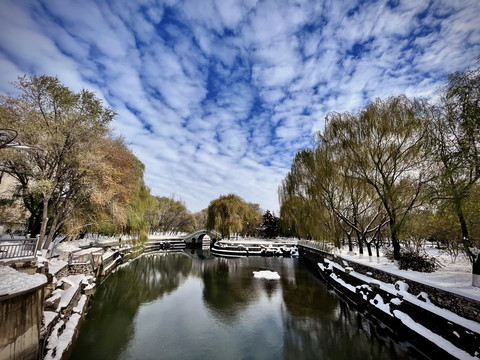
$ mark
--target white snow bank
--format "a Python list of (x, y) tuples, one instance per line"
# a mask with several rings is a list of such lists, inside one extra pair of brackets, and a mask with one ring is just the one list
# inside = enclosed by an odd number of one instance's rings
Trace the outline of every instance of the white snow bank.
[(67, 265), (68, 265), (68, 262), (63, 260), (54, 259), (50, 259), (49, 262), (49, 273), (54, 276), (62, 269)]
[(479, 359), (472, 356), (463, 350), (458, 348), (442, 337), (434, 333), (420, 324), (417, 323), (411, 318), (406, 314), (398, 310), (394, 310), (393, 313), (395, 317), (399, 319), (408, 327), (413, 330), (417, 333), (428, 339), (449, 353), (453, 356), (459, 359)]
[(0, 296), (8, 295), (18, 293), (32, 289), (38, 287), (47, 283), (47, 279), (45, 275), (41, 274), (37, 274), (31, 275), (24, 273), (22, 273), (14, 269), (7, 266), (0, 266)]
[[(478, 333), (480, 333), (480, 323), (462, 317), (448, 310), (439, 307), (432, 304), (428, 298), (428, 294), (423, 293), (423, 292), (417, 295), (409, 293), (407, 284), (401, 281), (397, 281), (395, 285), (376, 280), (368, 276), (354, 272), (353, 271), (350, 275), (362, 281), (366, 284), (370, 284), (374, 283), (379, 285), (380, 289), (389, 293), (395, 296), (401, 295), (403, 299), (423, 309), (431, 312), (443, 317), (448, 320)], [(354, 287), (340, 279), (333, 273), (329, 276), (343, 286), (354, 292), (356, 291)], [(329, 268), (335, 267), (341, 270), (344, 270), (341, 266), (333, 262), (327, 261)], [(425, 300), (424, 302), (418, 298), (421, 295)], [(323, 270), (324, 268), (320, 262), (319, 267)], [(386, 310), (380, 304), (379, 308)]]
[(74, 313), (66, 324), (63, 332), (59, 335), (58, 333), (64, 321), (60, 321), (54, 329), (49, 339), (47, 346), (48, 352), (44, 359), (46, 360), (61, 359), (64, 352), (69, 347), (72, 342), (75, 330), (81, 317), (81, 315)]
[(73, 312), (77, 313), (82, 314), (83, 310), (85, 306), (86, 300), (87, 302), (87, 296), (83, 294), (78, 302), (77, 306), (73, 308)]
[(79, 288), (81, 283), (88, 284), (88, 279), (91, 277), (83, 274), (76, 275), (70, 275), (61, 279), (60, 281), (67, 283), (71, 286), (65, 290), (59, 288), (53, 291), (51, 297), (46, 302), (54, 302), (60, 296), (60, 301), (56, 311), (58, 312), (62, 309), (66, 308), (71, 302), (73, 298), (77, 292)]
[(432, 273), (424, 273), (411, 270), (400, 270), (393, 262), (382, 256), (378, 258), (374, 257), (370, 260), (368, 256), (359, 256), (349, 255), (345, 250), (340, 253), (341, 257), (350, 262), (354, 262), (369, 266), (395, 275), (401, 277), (431, 286), (479, 301), (480, 301), (480, 288), (472, 285), (472, 269), (469, 260), (463, 256), (458, 258), (456, 263), (451, 263), (450, 258), (434, 249), (427, 248), (427, 253), (437, 259), (444, 266)]
[(58, 315), (58, 313), (51, 311), (44, 311), (43, 316), (43, 325), (46, 329)]
[(281, 278), (277, 272), (273, 272), (269, 270), (263, 270), (261, 271), (255, 271), (253, 272), (254, 276), (254, 278), (263, 278), (271, 280), (277, 280)]

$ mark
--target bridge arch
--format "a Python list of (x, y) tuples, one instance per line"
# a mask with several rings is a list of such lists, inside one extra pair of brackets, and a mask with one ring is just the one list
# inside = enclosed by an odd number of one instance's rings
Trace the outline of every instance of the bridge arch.
[(212, 230), (202, 229), (201, 229), (187, 235), (183, 240), (188, 244), (201, 244), (205, 235), (207, 235), (210, 237), (211, 241), (215, 241), (220, 238), (220, 234)]

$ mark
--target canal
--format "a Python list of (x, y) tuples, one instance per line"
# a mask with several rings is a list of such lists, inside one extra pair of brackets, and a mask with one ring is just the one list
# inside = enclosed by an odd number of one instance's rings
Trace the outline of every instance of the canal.
[[(255, 257), (234, 259), (214, 258), (207, 252), (188, 250), (182, 253), (158, 254), (145, 255), (119, 268), (99, 285), (70, 359), (310, 359), (410, 359), (415, 357), (383, 334), (382, 328), (375, 326), (329, 291), (298, 259), (287, 258)], [(280, 279), (256, 278), (254, 272), (265, 270), (278, 273)]]

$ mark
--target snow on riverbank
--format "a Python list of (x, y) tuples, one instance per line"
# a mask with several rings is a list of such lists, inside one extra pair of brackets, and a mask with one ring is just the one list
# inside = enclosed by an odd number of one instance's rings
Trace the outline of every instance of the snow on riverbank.
[[(429, 312), (445, 319), (442, 324), (452, 326), (455, 324), (461, 326), (454, 329), (454, 333), (458, 338), (465, 337), (469, 338), (476, 334), (480, 334), (480, 324), (475, 321), (464, 318), (450, 311), (434, 305), (430, 300), (428, 294), (422, 293), (415, 295), (408, 292), (408, 285), (402, 281), (398, 281), (394, 284), (386, 283), (382, 281), (376, 280), (367, 275), (360, 274), (353, 271), (348, 267), (344, 267), (335, 262), (324, 258), (323, 263), (317, 263), (322, 273), (329, 269), (328, 275), (330, 279), (338, 284), (340, 288), (348, 290), (345, 294), (348, 297), (354, 294), (361, 294), (364, 301), (377, 308), (386, 314), (398, 319), (408, 328), (428, 340), (437, 345), (446, 352), (458, 359), (477, 359), (479, 354), (477, 351), (473, 356), (466, 351), (454, 341), (450, 338), (444, 336), (445, 332), (436, 333), (435, 328), (428, 328), (412, 318), (409, 314), (396, 308), (405, 301), (423, 310), (426, 314)], [(363, 283), (363, 285), (352, 285), (344, 280), (334, 272), (334, 268), (342, 272), (346, 272)], [(374, 298), (369, 298), (368, 294), (372, 292), (372, 287), (376, 287), (391, 295), (382, 297), (378, 292)], [(412, 273), (416, 273), (411, 271), (404, 271), (400, 274), (394, 269), (389, 272), (405, 277), (403, 273), (407, 272)], [(394, 266), (387, 263), (380, 263), (376, 267), (384, 270), (383, 266)], [(408, 277), (418, 281), (422, 282), (420, 278), (415, 274)], [(370, 264), (367, 257), (367, 262), (363, 262), (365, 266)], [(344, 266), (349, 261), (344, 261)], [(459, 330), (463, 328), (463, 332)]]
[(452, 263), (451, 258), (437, 249), (428, 246), (425, 251), (430, 255), (435, 257), (442, 265), (440, 269), (432, 273), (425, 273), (409, 270), (401, 270), (391, 261), (382, 255), (378, 258), (374, 256), (370, 258), (366, 255), (361, 256), (357, 255), (349, 255), (347, 249), (341, 249), (335, 253), (346, 260), (370, 266), (395, 275), (447, 291), (479, 301), (480, 301), (480, 288), (472, 286), (472, 266), (468, 259), (464, 256), (459, 255), (455, 263)]

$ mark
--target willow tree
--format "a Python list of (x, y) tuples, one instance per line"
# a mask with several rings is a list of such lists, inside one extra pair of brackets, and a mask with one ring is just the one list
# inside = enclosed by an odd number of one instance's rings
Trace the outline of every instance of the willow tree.
[[(101, 101), (91, 92), (84, 89), (77, 94), (61, 84), (58, 77), (44, 76), (20, 77), (14, 85), (21, 92), (19, 97), (5, 96), (0, 97), (2, 126), (17, 129), (20, 141), (37, 146), (43, 151), (32, 151), (14, 152), (10, 150), (2, 151), (2, 170), (11, 174), (20, 184), (25, 205), (36, 220), (41, 219), (39, 231), (42, 241), (47, 231), (47, 223), (49, 223), (49, 234), (44, 246), (48, 248), (53, 236), (68, 216), (73, 212), (77, 205), (86, 201), (84, 181), (92, 164), (88, 162), (91, 158), (87, 156), (92, 150), (97, 139), (108, 132), (108, 125), (115, 115), (112, 110), (103, 106)], [(35, 224), (29, 223), (33, 228), (28, 230), (36, 232), (38, 228)]]
[(400, 259), (400, 247), (399, 234), (407, 215), (418, 202), (421, 192), (429, 178), (428, 165), (425, 161), (424, 152), (425, 131), (424, 120), (426, 106), (422, 101), (411, 100), (404, 96), (389, 98), (385, 100), (377, 99), (364, 109), (353, 115), (349, 113), (331, 113), (327, 116), (326, 121), (329, 137), (335, 139), (349, 165), (352, 177), (367, 184), (372, 187), (383, 207), (387, 217), (390, 230), (390, 235), (396, 260)]
[(208, 209), (206, 208), (200, 211), (193, 213), (194, 221), (194, 231), (202, 229), (205, 229), (206, 227), (208, 215)]
[(207, 224), (207, 228), (221, 233), (222, 237), (229, 236), (233, 233), (237, 233), (242, 231), (245, 221), (253, 217), (252, 216), (253, 209), (240, 197), (234, 194), (220, 196), (218, 199), (211, 201), (208, 207)]
[(284, 179), (278, 189), (280, 208), (280, 217), (283, 230), (287, 232), (293, 228), (298, 237), (310, 239), (313, 238), (330, 242), (335, 239), (338, 228), (333, 215), (325, 204), (322, 195), (320, 186), (323, 180), (323, 174), (318, 173), (318, 167), (315, 161), (314, 149), (302, 149), (297, 152), (289, 172)]
[(363, 246), (366, 245), (369, 256), (372, 256), (371, 244), (376, 243), (377, 237), (382, 227), (386, 224), (381, 204), (372, 188), (364, 181), (357, 178), (351, 170), (352, 166), (346, 157), (342, 149), (336, 146), (337, 138), (328, 138), (329, 131), (328, 126), (324, 133), (319, 135), (319, 141), (315, 150), (313, 161), (316, 165), (317, 181), (316, 192), (321, 196), (326, 207), (336, 216), (338, 225), (346, 235), (349, 243), (349, 250), (352, 251), (352, 236), (357, 238), (360, 254), (363, 254)]
[(150, 228), (155, 231), (170, 232), (191, 231), (194, 229), (195, 219), (182, 201), (176, 200), (172, 197), (164, 197), (156, 196), (154, 200), (155, 202), (153, 209), (149, 210), (146, 215), (148, 220), (150, 223)]
[(465, 211), (465, 205), (471, 195), (471, 191), (480, 179), (480, 67), (461, 72), (457, 72), (449, 76), (447, 85), (444, 89), (441, 105), (430, 123), (429, 132), (434, 158), (439, 169), (435, 183), (436, 198), (444, 205), (453, 208), (459, 222), (463, 247), (472, 264), (473, 282), (474, 286), (480, 286), (480, 262), (479, 239), (472, 239), (471, 232)]

